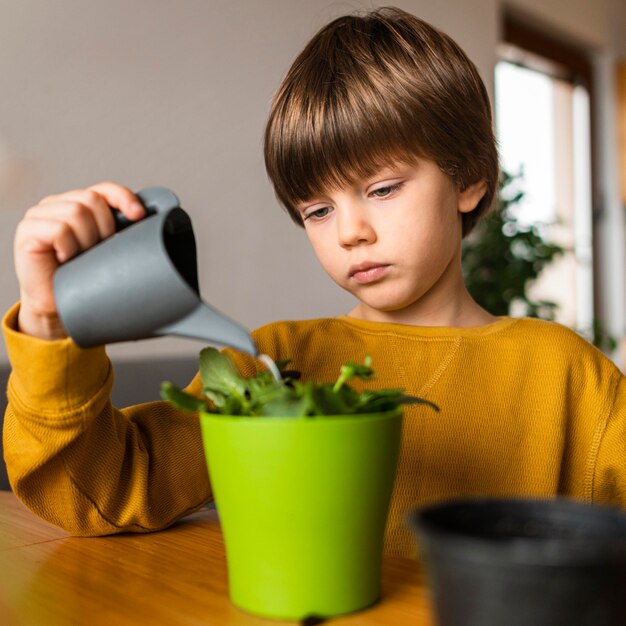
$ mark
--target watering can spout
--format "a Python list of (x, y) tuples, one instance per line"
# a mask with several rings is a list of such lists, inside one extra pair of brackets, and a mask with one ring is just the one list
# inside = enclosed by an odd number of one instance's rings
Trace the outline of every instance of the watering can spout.
[(258, 349), (247, 329), (219, 312), (204, 301), (200, 301), (196, 307), (186, 316), (172, 324), (162, 328), (154, 334), (161, 335), (174, 335), (194, 339), (198, 339), (235, 349), (255, 357), (259, 355)]

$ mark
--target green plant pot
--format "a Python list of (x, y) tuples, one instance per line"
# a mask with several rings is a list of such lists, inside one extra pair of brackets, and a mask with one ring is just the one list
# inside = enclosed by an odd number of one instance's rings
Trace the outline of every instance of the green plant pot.
[(379, 599), (384, 532), (395, 475), (401, 436), (402, 414), (401, 410), (384, 414), (306, 418), (256, 418), (201, 414), (200, 422), (210, 478), (225, 540), (231, 602), (241, 609), (264, 617), (299, 620), (311, 615), (329, 617), (360, 610)]

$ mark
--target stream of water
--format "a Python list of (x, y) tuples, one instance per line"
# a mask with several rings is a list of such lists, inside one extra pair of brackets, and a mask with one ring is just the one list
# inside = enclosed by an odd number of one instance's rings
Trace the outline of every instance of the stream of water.
[(282, 382), (282, 377), (280, 372), (277, 366), (270, 356), (264, 354), (260, 354), (257, 359), (265, 365), (272, 375), (276, 382)]

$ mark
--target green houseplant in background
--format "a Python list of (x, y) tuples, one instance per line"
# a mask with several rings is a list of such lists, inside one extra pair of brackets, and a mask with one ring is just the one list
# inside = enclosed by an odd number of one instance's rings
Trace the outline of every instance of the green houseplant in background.
[(493, 315), (508, 316), (513, 302), (522, 303), (527, 316), (553, 320), (558, 305), (554, 302), (544, 300), (536, 301), (530, 298), (527, 292), (529, 287), (537, 278), (544, 268), (565, 252), (564, 248), (556, 244), (544, 241), (539, 226), (523, 226), (515, 216), (515, 209), (525, 195), (516, 185), (521, 175), (513, 175), (503, 171), (500, 178), (499, 191), (493, 211), (481, 221), (464, 243), (463, 252), (463, 270), (467, 288), (476, 301)]
[(170, 383), (162, 385), (162, 396), (180, 408), (200, 412), (200, 426), (213, 493), (224, 535), (231, 602), (243, 610), (270, 618), (302, 620), (310, 616), (328, 617), (356, 611), (374, 603), (380, 594), (383, 539), (400, 446), (403, 405), (409, 403), (439, 408), (424, 400), (403, 395), (402, 389), (357, 391), (350, 386), (351, 378), (370, 380), (374, 374), (367, 357), (364, 364), (346, 363), (334, 383), (302, 382), (285, 370), (286, 363), (278, 364), (284, 380), (276, 380), (265, 370), (248, 379), (241, 378), (230, 358), (210, 347), (200, 353), (200, 374), (205, 398), (191, 397)]
[[(477, 302), (493, 315), (504, 316), (509, 315), (513, 303), (520, 305), (526, 316), (554, 320), (559, 304), (548, 300), (533, 300), (527, 291), (546, 266), (568, 250), (564, 247), (546, 240), (542, 233), (542, 225), (527, 226), (520, 223), (515, 214), (515, 210), (525, 195), (519, 184), (523, 173), (513, 174), (501, 171), (498, 196), (493, 211), (481, 221), (463, 243), (463, 273), (468, 290)], [(599, 320), (593, 320), (593, 344), (611, 353), (616, 347), (616, 340), (607, 334)]]

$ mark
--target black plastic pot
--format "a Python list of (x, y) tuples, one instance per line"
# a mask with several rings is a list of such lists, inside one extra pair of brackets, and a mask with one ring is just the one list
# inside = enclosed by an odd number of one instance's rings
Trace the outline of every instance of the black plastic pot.
[(549, 500), (517, 500), (481, 499), (448, 502), (412, 511), (409, 520), (417, 537), (433, 594), (438, 626), (626, 626), (626, 513), (621, 510), (563, 499)]

